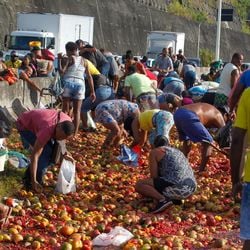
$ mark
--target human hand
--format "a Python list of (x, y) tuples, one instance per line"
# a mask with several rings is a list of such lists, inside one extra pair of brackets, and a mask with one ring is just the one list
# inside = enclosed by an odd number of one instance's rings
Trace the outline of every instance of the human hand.
[(96, 97), (95, 93), (91, 93), (90, 95), (90, 99), (92, 100), (93, 103), (96, 99)]
[(242, 187), (242, 183), (240, 182), (237, 183), (232, 186), (232, 194), (235, 202), (237, 203), (241, 201), (241, 195)]
[(232, 121), (234, 121), (236, 117), (236, 115), (235, 111), (233, 111), (229, 113), (229, 119)]
[(62, 59), (63, 55), (62, 57), (62, 53), (58, 53), (57, 55), (58, 59)]
[(75, 160), (69, 152), (66, 152), (63, 156), (64, 159), (72, 162), (73, 163), (75, 163)]
[(32, 182), (32, 188), (35, 192), (40, 193), (43, 191), (43, 188), (41, 184), (40, 185), (37, 181), (33, 181), (35, 182)]

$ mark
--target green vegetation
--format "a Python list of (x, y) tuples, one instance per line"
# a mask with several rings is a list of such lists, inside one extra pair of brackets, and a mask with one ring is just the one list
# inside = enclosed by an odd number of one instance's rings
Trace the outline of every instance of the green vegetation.
[(213, 52), (211, 50), (204, 48), (206, 49), (200, 49), (200, 56), (202, 64), (204, 67), (208, 67), (213, 60), (215, 56)]
[(186, 18), (194, 20), (200, 22), (206, 22), (208, 21), (208, 17), (206, 13), (205, 12), (197, 11), (196, 11), (181, 4), (180, 3), (178, 0), (173, 0), (168, 6), (168, 12), (176, 15), (186, 17)]
[(246, 23), (248, 12), (250, 9), (250, 1), (248, 0), (231, 0), (231, 4), (234, 6), (237, 11), (237, 13), (239, 16), (241, 20), (242, 26), (242, 31), (250, 34), (250, 28), (249, 24)]
[(25, 169), (18, 169), (11, 166), (7, 163), (6, 165), (5, 163), (5, 168), (4, 172), (1, 172), (0, 177), (0, 198), (4, 197), (4, 196), (8, 197), (9, 196), (13, 196), (16, 192), (22, 188), (22, 179)]
[[(5, 163), (5, 168), (3, 172), (0, 172), (0, 199), (5, 196), (14, 196), (17, 191), (21, 189), (23, 185), (22, 182), (22, 178), (24, 174), (25, 169), (18, 169), (14, 167), (8, 162)], [(29, 154), (28, 151), (23, 149), (20, 142), (20, 137), (16, 130), (14, 128), (11, 134), (7, 140), (7, 149), (17, 151), (26, 155), (26, 156)]]
[[(168, 12), (173, 14), (187, 18), (187, 19), (199, 22), (215, 23), (216, 21), (215, 16), (211, 16), (211, 13), (209, 17), (209, 15), (206, 10), (202, 11), (201, 12), (200, 8), (201, 5), (205, 5), (209, 8), (217, 8), (218, 2), (218, 0), (210, 0), (204, 1), (205, 3), (198, 2), (193, 0), (188, 0), (183, 4), (179, 3), (182, 1), (176, 0), (172, 0), (170, 4), (168, 6)], [(238, 15), (240, 19), (242, 28), (242, 32), (246, 33), (250, 33), (250, 25), (246, 22), (248, 13), (250, 9), (250, 0), (223, 0), (223, 3), (226, 3), (232, 5), (236, 11), (235, 15)]]

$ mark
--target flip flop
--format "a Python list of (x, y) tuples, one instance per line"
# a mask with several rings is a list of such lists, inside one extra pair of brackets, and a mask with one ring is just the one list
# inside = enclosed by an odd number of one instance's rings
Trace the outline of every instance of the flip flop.
[(0, 220), (1, 226), (0, 228), (3, 229), (6, 224), (7, 226), (8, 222), (8, 221), (12, 212), (12, 207), (8, 207), (8, 210), (5, 216)]

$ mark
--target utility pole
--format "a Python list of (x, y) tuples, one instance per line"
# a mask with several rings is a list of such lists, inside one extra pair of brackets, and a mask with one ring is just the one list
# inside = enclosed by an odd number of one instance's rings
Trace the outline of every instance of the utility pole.
[(200, 30), (201, 26), (201, 23), (199, 23), (198, 28), (198, 32), (197, 47), (197, 58), (200, 58), (200, 53), (199, 55), (200, 49), (200, 36), (201, 28)]
[(218, 60), (220, 59), (220, 43), (221, 27), (221, 18), (222, 4), (222, 0), (218, 0), (218, 9), (217, 24), (217, 28), (216, 43), (216, 54), (215, 59)]

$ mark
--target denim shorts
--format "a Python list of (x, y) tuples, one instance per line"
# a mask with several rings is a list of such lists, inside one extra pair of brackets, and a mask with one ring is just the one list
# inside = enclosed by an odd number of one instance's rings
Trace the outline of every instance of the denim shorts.
[(241, 205), (240, 218), (240, 238), (243, 240), (250, 240), (250, 183), (245, 183), (243, 184), (242, 197)]
[(144, 93), (140, 95), (136, 98), (136, 100), (139, 106), (141, 111), (143, 111), (153, 109), (158, 107), (158, 103), (157, 100), (156, 95), (155, 93), (147, 92), (149, 93)]
[(84, 80), (78, 79), (65, 79), (64, 81), (65, 85), (64, 86), (63, 97), (68, 98), (74, 99), (77, 100), (83, 100), (85, 97), (85, 84)]
[(170, 112), (166, 111), (160, 111), (154, 115), (152, 119), (153, 126), (156, 128), (152, 130), (149, 135), (149, 140), (150, 144), (153, 144), (155, 139), (158, 135), (162, 135), (167, 137), (168, 139), (169, 137), (169, 133), (171, 129), (174, 124), (173, 116)]

